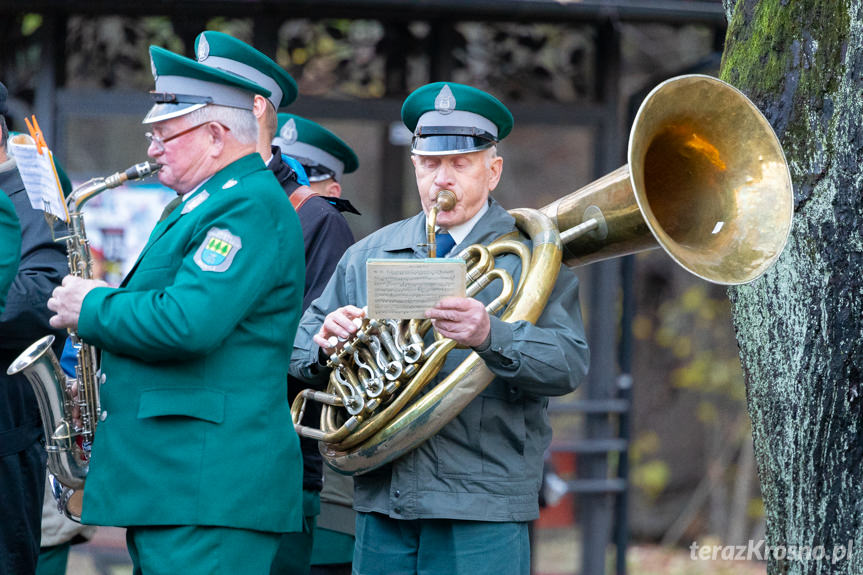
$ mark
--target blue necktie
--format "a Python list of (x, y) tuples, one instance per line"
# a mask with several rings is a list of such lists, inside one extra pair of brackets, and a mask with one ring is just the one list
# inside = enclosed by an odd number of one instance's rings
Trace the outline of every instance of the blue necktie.
[(439, 232), (435, 234), (436, 242), (436, 257), (444, 257), (448, 254), (455, 244), (455, 241), (448, 232)]

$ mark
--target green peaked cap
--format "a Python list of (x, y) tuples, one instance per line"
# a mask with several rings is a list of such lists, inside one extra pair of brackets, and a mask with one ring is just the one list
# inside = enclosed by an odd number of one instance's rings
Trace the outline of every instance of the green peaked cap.
[(144, 124), (162, 121), (187, 114), (208, 104), (214, 104), (252, 110), (255, 93), (269, 98), (271, 91), (259, 85), (222, 70), (206, 66), (195, 61), (157, 46), (150, 46), (151, 65), (155, 83), (155, 89), (152, 93), (155, 103), (143, 121)]
[(315, 167), (320, 166), (331, 172), (334, 179), (340, 181), (343, 173), (351, 173), (359, 167), (358, 157), (351, 147), (331, 131), (317, 123), (293, 114), (278, 113), (278, 131), (272, 143), (278, 146), (283, 153), (298, 160), (307, 169), (310, 180), (315, 181)]
[(437, 155), (472, 152), (488, 148), (506, 137), (511, 131), (513, 124), (512, 114), (498, 99), (483, 91), (470, 86), (451, 82), (436, 82), (418, 88), (405, 99), (401, 112), (402, 120), (413, 133), (412, 152), (421, 155)]
[(253, 82), (269, 90), (271, 94), (269, 98), (277, 110), (290, 104), (297, 98), (298, 92), (296, 81), (283, 68), (270, 58), (250, 45), (227, 34), (215, 31), (205, 31), (198, 35), (195, 41), (195, 53), (198, 62), (204, 65), (224, 70)]

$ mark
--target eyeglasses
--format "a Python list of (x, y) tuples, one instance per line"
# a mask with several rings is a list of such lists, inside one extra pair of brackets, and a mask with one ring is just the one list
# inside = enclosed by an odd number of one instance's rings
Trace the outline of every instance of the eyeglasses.
[[(197, 125), (196, 125), (167, 137), (161, 137), (147, 131), (144, 135), (150, 144), (155, 145), (157, 152), (164, 152), (166, 144), (171, 141), (195, 130), (200, 127), (213, 122), (211, 121), (206, 121)], [(227, 127), (220, 123), (215, 122), (222, 126), (227, 131), (231, 130)]]

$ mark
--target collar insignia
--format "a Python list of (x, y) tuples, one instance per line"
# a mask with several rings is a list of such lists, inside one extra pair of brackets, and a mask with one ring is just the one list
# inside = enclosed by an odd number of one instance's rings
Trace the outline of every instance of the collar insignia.
[(191, 212), (193, 210), (205, 201), (209, 197), (209, 193), (204, 189), (202, 192), (184, 203), (181, 215)]

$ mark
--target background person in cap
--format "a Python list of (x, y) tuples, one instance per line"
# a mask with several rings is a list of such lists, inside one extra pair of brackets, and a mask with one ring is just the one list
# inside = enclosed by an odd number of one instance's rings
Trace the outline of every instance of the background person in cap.
[[(59, 354), (66, 336), (66, 331), (52, 329), (48, 322), (51, 314), (45, 305), (51, 293), (68, 271), (64, 244), (53, 241), (51, 227), (47, 224), (43, 211), (32, 208), (19, 173), (16, 160), (8, 154), (9, 131), (6, 116), (7, 89), (0, 82), (0, 202), (3, 206), (0, 266), (2, 277), (0, 291), (5, 299), (5, 308), (0, 316), (0, 435), (0, 527), (0, 573), (31, 574), (36, 568), (40, 547), (40, 523), (46, 474), (46, 456), (41, 441), (43, 435), (37, 403), (31, 387), (23, 375), (7, 376), (6, 367), (33, 342), (47, 334), (55, 334), (55, 352)], [(10, 207), (21, 229), (12, 237), (8, 214)], [(9, 254), (14, 254), (11, 287), (6, 283), (10, 269)], [(65, 226), (57, 224), (57, 236), (61, 236)]]
[(278, 133), (272, 143), (279, 148), (283, 154), (292, 158), (301, 164), (310, 182), (309, 187), (318, 195), (326, 198), (341, 212), (349, 212), (361, 215), (349, 201), (341, 198), (342, 190), (341, 183), (343, 174), (354, 172), (360, 164), (354, 151), (340, 138), (326, 128), (315, 122), (292, 114), (280, 113), (278, 117)]
[[(546, 410), (549, 396), (563, 395), (575, 389), (587, 372), (588, 354), (579, 306), (577, 277), (562, 266), (547, 305), (534, 326), (526, 322), (507, 323), (487, 313), (484, 306), (496, 296), (487, 289), (473, 298), (445, 298), (426, 313), (439, 333), (465, 346), (450, 353), (437, 378), (444, 378), (475, 350), (497, 378), (449, 424), (417, 448), (384, 467), (355, 477), (354, 508), (357, 512), (354, 571), (363, 575), (393, 573), (445, 573), (449, 574), (530, 573), (528, 522), (538, 517), (538, 497), (545, 449), (552, 436)], [(497, 143), (511, 131), (513, 117), (497, 99), (472, 87), (451, 83), (435, 83), (418, 88), (404, 101), (401, 118), (414, 134), (411, 156), (423, 210), (427, 211), (441, 189), (450, 189), (458, 200), (453, 210), (439, 213), (438, 225), (452, 236), (457, 249), (476, 243), (485, 244), (516, 229), (513, 217), (490, 196), (500, 180), (504, 160), (497, 154)], [(366, 299), (366, 261), (370, 258), (425, 258), (425, 212), (391, 225), (357, 242), (346, 252), (326, 289), (303, 315), (292, 355), (291, 374), (322, 385), (329, 375), (320, 360), (330, 351), (328, 337), (347, 338), (357, 330), (351, 320), (362, 315)], [(495, 262), (519, 281), (520, 258), (505, 254)], [(446, 255), (442, 239), (437, 239), (440, 255)]]
[[(311, 193), (299, 190), (291, 196), (303, 228), (306, 262), (306, 281), (303, 310), (319, 295), (329, 280), (339, 260), (354, 240), (347, 222), (341, 212), (348, 211), (359, 213), (348, 201), (340, 198), (342, 175), (354, 171), (360, 166), (355, 152), (339, 137), (319, 124), (292, 114), (279, 113), (278, 117), (279, 131), (273, 142), (281, 151), (299, 161), (309, 177)], [(353, 486), (351, 478), (336, 473), (323, 465), (316, 440), (301, 438), (305, 466), (304, 489), (320, 491), (320, 512), (314, 529), (311, 556), (311, 573), (349, 573), (353, 549), (354, 513), (351, 507)], [(289, 547), (286, 535), (271, 574), (307, 572), (287, 569)], [(308, 385), (289, 375), (289, 402)], [(307, 421), (317, 421), (320, 416), (319, 404), (309, 402), (307, 406)], [(323, 472), (323, 488), (319, 482)]]
[(280, 186), (255, 151), (258, 125), (252, 112), (255, 94), (270, 96), (269, 89), (157, 47), (151, 47), (156, 102), (143, 121), (151, 127), (149, 153), (160, 166), (159, 181), (179, 193), (173, 210), (157, 224), (133, 268), (119, 288), (68, 276), (49, 301), (52, 326), (77, 329), (83, 340), (102, 349), (102, 419), (97, 430), (83, 502), (83, 522), (127, 527), (127, 543), (136, 574), (268, 573), (281, 533), (301, 530), (301, 457), (284, 392), (288, 353), (301, 309), (303, 279), (302, 242), (298, 219)]
[(309, 185), (309, 181), (299, 162), (284, 158), (272, 144), (277, 128), (277, 109), (290, 105), (296, 99), (298, 94), (296, 82), (286, 71), (270, 58), (246, 43), (227, 34), (215, 31), (205, 31), (198, 35), (195, 41), (195, 50), (197, 61), (204, 65), (224, 70), (253, 82), (271, 91), (269, 98), (256, 93), (253, 111), (258, 123), (259, 132), (256, 148), (267, 166), (276, 176), (286, 193), (290, 195), (300, 187)]

